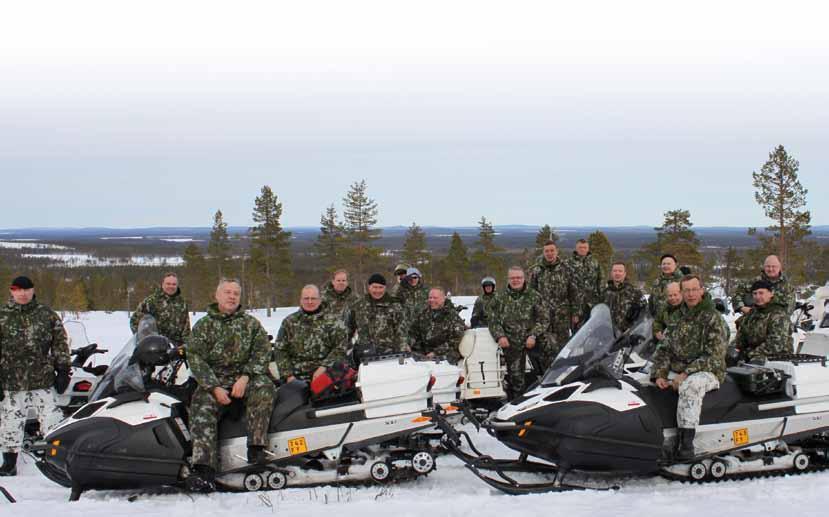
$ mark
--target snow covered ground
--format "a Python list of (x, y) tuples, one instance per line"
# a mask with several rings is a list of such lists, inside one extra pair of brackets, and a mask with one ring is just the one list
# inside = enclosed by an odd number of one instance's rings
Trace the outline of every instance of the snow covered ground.
[[(19, 501), (14, 507), (0, 500), (0, 517), (37, 517), (50, 515), (88, 517), (142, 516), (179, 517), (225, 515), (270, 515), (310, 517), (330, 513), (339, 516), (419, 516), (461, 516), (465, 517), (559, 515), (570, 517), (586, 516), (641, 517), (793, 515), (798, 517), (826, 515), (829, 511), (829, 472), (703, 485), (689, 485), (656, 477), (627, 480), (618, 491), (588, 491), (513, 497), (492, 490), (468, 471), (453, 457), (438, 457), (438, 469), (425, 478), (394, 486), (296, 488), (278, 492), (226, 493), (193, 496), (181, 493), (150, 494), (140, 491), (106, 491), (85, 493), (79, 502), (67, 503), (69, 491), (48, 481), (38, 472), (30, 458), (20, 459), (18, 477), (0, 479), (0, 485), (5, 486)], [(130, 336), (127, 312), (92, 312), (81, 314), (77, 319), (83, 322), (90, 339), (109, 349), (108, 361)], [(473, 437), (484, 452), (503, 457), (516, 456), (484, 433), (473, 433)], [(276, 310), (269, 319), (262, 310), (254, 312), (270, 333), (276, 334), (282, 319), (296, 309), (285, 308)], [(455, 303), (471, 306), (474, 297), (454, 298)]]

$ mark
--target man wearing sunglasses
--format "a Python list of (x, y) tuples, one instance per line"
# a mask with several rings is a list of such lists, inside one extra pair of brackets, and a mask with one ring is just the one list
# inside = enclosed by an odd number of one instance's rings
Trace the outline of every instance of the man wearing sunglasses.
[(57, 407), (56, 394), (62, 394), (67, 388), (70, 378), (70, 356), (67, 338), (61, 319), (54, 311), (36, 300), (33, 282), (28, 277), (20, 276), (13, 280), (10, 286), (10, 302), (0, 310), (0, 450), (3, 454), (3, 464), (0, 468), (0, 476), (15, 476), (17, 458), (24, 436), (24, 429), (29, 409), (35, 409), (43, 434), (62, 420), (62, 413)]

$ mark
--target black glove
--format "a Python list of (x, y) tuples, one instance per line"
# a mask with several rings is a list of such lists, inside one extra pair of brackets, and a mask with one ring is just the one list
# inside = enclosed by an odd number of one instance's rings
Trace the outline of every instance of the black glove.
[(63, 394), (69, 386), (70, 380), (70, 375), (69, 370), (65, 369), (56, 370), (56, 374), (54, 384), (55, 391), (59, 394)]

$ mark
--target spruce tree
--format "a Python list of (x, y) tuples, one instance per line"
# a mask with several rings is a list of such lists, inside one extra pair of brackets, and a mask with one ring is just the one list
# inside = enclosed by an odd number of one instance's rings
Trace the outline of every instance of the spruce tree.
[(588, 242), (591, 254), (595, 257), (601, 268), (603, 273), (603, 278), (608, 278), (614, 256), (614, 249), (610, 241), (604, 232), (597, 230), (588, 236)]
[(376, 266), (382, 250), (372, 245), (380, 236), (381, 230), (376, 228), (378, 212), (377, 202), (367, 196), (367, 187), (365, 179), (352, 184), (343, 200), (343, 226), (347, 244), (346, 253), (352, 274), (354, 286), (364, 286), (368, 273), (368, 269)]
[(227, 225), (224, 221), (222, 211), (218, 209), (214, 216), (214, 220), (208, 245), (208, 253), (216, 268), (218, 279), (224, 275), (228, 274), (228, 268), (231, 252), (229, 237), (227, 230)]
[(452, 235), (449, 249), (447, 255), (443, 261), (441, 269), (451, 284), (453, 294), (459, 295), (467, 283), (470, 275), (469, 270), (470, 261), (468, 255), (468, 250), (459, 234), (455, 231)]
[(473, 253), (472, 262), (474, 270), (482, 276), (492, 276), (496, 278), (503, 278), (506, 270), (506, 266), (502, 258), (495, 254), (505, 251), (495, 243), (495, 231), (493, 225), (483, 216), (479, 222), (479, 237), (477, 243), (478, 249)]
[(774, 236), (779, 257), (785, 268), (788, 266), (798, 242), (811, 233), (810, 228), (811, 217), (809, 210), (802, 210), (806, 205), (806, 195), (808, 191), (801, 184), (798, 178), (799, 162), (789, 155), (783, 146), (779, 145), (769, 154), (769, 158), (758, 172), (752, 172), (753, 184), (756, 190), (754, 199), (763, 208), (765, 215), (775, 222), (766, 229)]
[(546, 224), (537, 232), (535, 240), (535, 251), (536, 255), (539, 255), (543, 252), (543, 248), (546, 242), (551, 241), (558, 243), (560, 237), (552, 226)]
[(256, 197), (254, 209), (252, 215), (253, 221), (258, 224), (249, 229), (251, 248), (251, 259), (252, 267), (263, 276), (265, 283), (265, 297), (267, 301), (267, 316), (271, 317), (271, 310), (276, 304), (276, 291), (278, 286), (286, 287), (291, 276), (291, 269), (290, 244), (291, 232), (286, 232), (282, 227), (280, 221), (283, 210), (282, 205), (270, 187), (266, 185), (262, 187), (260, 195)]
[(345, 235), (342, 223), (339, 221), (335, 207), (332, 203), (321, 216), (320, 221), (320, 232), (314, 245), (314, 248), (320, 263), (324, 265), (325, 269), (330, 273), (342, 266), (345, 243)]
[(432, 256), (427, 246), (425, 232), (417, 224), (413, 222), (406, 232), (402, 249), (401, 256), (402, 261), (420, 269), (423, 274), (430, 265), (432, 260)]

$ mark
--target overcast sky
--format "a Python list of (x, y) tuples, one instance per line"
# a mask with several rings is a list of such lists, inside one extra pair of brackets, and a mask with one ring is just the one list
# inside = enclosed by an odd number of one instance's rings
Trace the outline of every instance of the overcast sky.
[(798, 161), (814, 223), (829, 225), (829, 53), (828, 9), (817, 2), (504, 2), (464, 1), (144, 2), (19, 2), (4, 7), (0, 22), (0, 173), (3, 179), (0, 228), (79, 226), (210, 226), (214, 210), (221, 209), (230, 225), (250, 225), (253, 200), (265, 183), (283, 200), (285, 226), (315, 226), (326, 205), (339, 202), (351, 182), (364, 178), (380, 207), (380, 225), (474, 225), (482, 214), (498, 224), (608, 225), (658, 225), (666, 209), (689, 208), (696, 226), (763, 226), (769, 223), (754, 200), (751, 173), (760, 168), (775, 145), (783, 144)]

